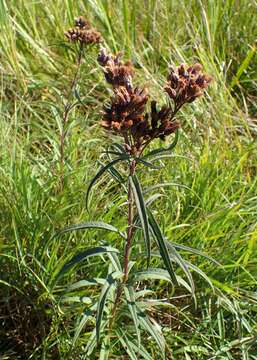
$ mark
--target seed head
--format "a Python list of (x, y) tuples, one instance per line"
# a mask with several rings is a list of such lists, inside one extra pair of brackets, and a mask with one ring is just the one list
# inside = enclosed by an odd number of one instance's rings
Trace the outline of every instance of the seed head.
[(75, 18), (75, 26), (80, 28), (81, 29), (87, 30), (91, 28), (91, 26), (89, 22), (89, 21), (86, 20), (85, 17), (81, 16), (77, 16), (79, 17)]
[(82, 45), (87, 45), (96, 44), (100, 42), (101, 40), (101, 35), (96, 29), (92, 28), (90, 24), (83, 16), (79, 16), (79, 17), (75, 19), (75, 27), (70, 29), (69, 30), (65, 32), (65, 36), (72, 42), (78, 42)]
[(120, 133), (121, 135), (125, 132), (134, 128), (140, 123), (144, 120), (143, 114), (145, 110), (146, 104), (148, 100), (148, 93), (147, 89), (136, 88), (132, 90), (129, 90), (125, 87), (114, 88), (114, 95), (108, 105), (104, 106), (102, 126), (107, 129), (113, 130)]
[(177, 107), (179, 107), (186, 103), (192, 102), (199, 97), (203, 95), (203, 90), (207, 88), (213, 78), (202, 72), (202, 66), (198, 63), (188, 67), (186, 64), (182, 64), (176, 69), (171, 68), (167, 78), (167, 82), (164, 88), (165, 91), (174, 102)]
[(104, 73), (106, 81), (110, 84), (115, 88), (121, 86), (131, 90), (132, 87), (132, 79), (134, 72), (132, 64), (129, 61), (124, 63), (121, 60), (122, 55), (120, 52), (116, 55), (108, 54), (104, 48), (100, 52), (98, 58), (98, 62), (103, 68)]

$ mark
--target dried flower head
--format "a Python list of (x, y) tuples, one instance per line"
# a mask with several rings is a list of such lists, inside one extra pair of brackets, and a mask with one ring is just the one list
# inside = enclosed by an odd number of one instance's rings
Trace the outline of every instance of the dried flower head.
[(80, 17), (75, 18), (75, 26), (80, 28), (81, 29), (87, 30), (91, 28), (91, 26), (88, 20), (84, 19), (86, 18), (82, 16), (78, 16)]
[(99, 54), (98, 58), (98, 62), (103, 68), (104, 73), (106, 81), (114, 87), (123, 86), (127, 88), (132, 88), (132, 79), (134, 72), (132, 64), (129, 61), (124, 63), (121, 60), (122, 54), (118, 53), (117, 55), (107, 54), (106, 49), (103, 48)]
[(121, 60), (121, 54), (113, 55), (107, 53), (105, 49), (102, 49), (98, 57), (98, 62), (102, 66), (107, 83), (112, 84), (114, 95), (110, 100), (109, 104), (104, 106), (103, 112), (102, 125), (106, 130), (110, 130), (124, 137), (125, 147), (126, 151), (134, 155), (139, 155), (148, 144), (154, 139), (159, 138), (163, 140), (169, 135), (173, 133), (179, 128), (179, 123), (174, 119), (179, 109), (184, 103), (193, 101), (203, 94), (203, 90), (207, 87), (212, 78), (202, 73), (202, 67), (199, 63), (189, 67), (182, 64), (175, 70), (171, 69), (166, 83), (165, 90), (173, 101), (174, 99), (175, 106), (162, 106), (158, 111), (156, 101), (151, 101), (151, 111), (148, 113), (146, 107), (149, 99), (148, 90), (145, 88), (133, 87), (132, 82), (134, 71), (131, 63), (123, 63)]
[(207, 88), (213, 78), (202, 72), (202, 66), (198, 63), (191, 66), (186, 66), (185, 64), (181, 64), (177, 69), (170, 68), (170, 71), (167, 78), (167, 82), (164, 89), (169, 96), (174, 102), (176, 107), (181, 107), (183, 104), (192, 102), (202, 95), (205, 88)]
[(78, 42), (82, 45), (87, 45), (96, 44), (100, 42), (101, 40), (101, 35), (96, 29), (92, 28), (90, 24), (83, 16), (79, 16), (79, 17), (75, 19), (75, 27), (70, 29), (69, 30), (65, 32), (65, 36), (72, 42)]
[(114, 130), (121, 133), (126, 132), (131, 128), (136, 126), (144, 120), (144, 113), (146, 104), (148, 100), (148, 93), (147, 89), (143, 89), (137, 88), (130, 90), (125, 87), (120, 87), (115, 89), (113, 98), (111, 99), (111, 103), (105, 106), (104, 105), (104, 110), (102, 124), (105, 128)]

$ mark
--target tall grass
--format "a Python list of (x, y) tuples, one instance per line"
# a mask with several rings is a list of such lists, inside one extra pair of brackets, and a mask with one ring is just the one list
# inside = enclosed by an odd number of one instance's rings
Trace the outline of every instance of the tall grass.
[[(101, 31), (112, 51), (123, 49), (126, 56), (132, 58), (139, 77), (143, 74), (151, 86), (153, 96), (159, 96), (168, 63), (199, 61), (215, 79), (206, 99), (184, 110), (180, 118), (186, 129), (172, 159), (163, 161), (166, 165), (161, 174), (148, 177), (143, 173), (139, 176), (146, 186), (168, 181), (170, 185), (155, 202), (156, 209), (162, 214), (158, 221), (167, 229), (167, 237), (177, 244), (191, 246), (218, 260), (223, 265), (222, 269), (196, 254), (183, 256), (204, 271), (215, 287), (215, 291), (195, 273), (197, 297), (197, 308), (183, 289), (177, 289), (171, 299), (173, 307), (153, 314), (162, 325), (169, 345), (171, 359), (257, 359), (256, 333), (257, 245), (256, 217), (257, 213), (256, 180), (256, 132), (254, 88), (256, 79), (255, 6), (254, 1), (158, 1), (154, 0), (106, 1), (102, 0), (33, 2), (17, 0), (9, 1), (1, 0), (0, 6), (1, 38), (1, 63), (0, 222), (0, 314), (2, 326), (0, 330), (0, 357), (4, 359), (67, 359), (76, 329), (84, 310), (84, 304), (58, 304), (67, 283), (88, 275), (94, 264), (94, 276), (101, 276), (104, 269), (100, 260), (86, 264), (75, 273), (68, 274), (62, 285), (54, 286), (54, 278), (65, 262), (80, 249), (106, 243), (119, 247), (115, 236), (101, 232), (78, 232), (60, 237), (52, 237), (58, 230), (69, 224), (96, 219), (115, 224), (122, 231), (126, 225), (122, 219), (125, 199), (120, 189), (106, 176), (90, 196), (90, 214), (86, 211), (84, 197), (87, 185), (98, 168), (97, 159), (102, 147), (102, 133), (98, 125), (102, 101), (106, 97), (102, 77), (95, 60), (96, 53), (89, 53), (82, 65), (78, 91), (84, 105), (76, 107), (70, 114), (70, 131), (66, 146), (65, 185), (62, 192), (58, 191), (58, 173), (60, 116), (67, 93), (67, 86), (76, 68), (74, 50), (65, 42), (63, 33), (78, 14), (84, 14)], [(90, 336), (90, 327), (85, 327), (77, 340), (71, 359), (83, 359), (83, 349)], [(160, 283), (154, 285), (159, 297), (170, 298), (171, 289)], [(114, 344), (113, 359), (127, 359), (122, 345)], [(147, 349), (152, 359), (159, 359), (157, 348), (146, 338)]]

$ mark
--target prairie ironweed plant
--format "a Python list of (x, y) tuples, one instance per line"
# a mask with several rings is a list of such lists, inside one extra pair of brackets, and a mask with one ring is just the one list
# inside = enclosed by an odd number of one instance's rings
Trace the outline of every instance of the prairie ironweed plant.
[(60, 155), (61, 189), (63, 188), (64, 174), (65, 153), (64, 149), (65, 145), (65, 140), (67, 133), (67, 125), (70, 111), (75, 107), (73, 100), (72, 102), (72, 97), (73, 93), (76, 88), (78, 82), (79, 76), (84, 50), (90, 46), (97, 45), (101, 42), (101, 35), (96, 29), (92, 28), (90, 24), (83, 16), (80, 16), (75, 19), (75, 27), (70, 29), (64, 33), (66, 37), (70, 42), (78, 44), (77, 57), (77, 64), (73, 79), (69, 87), (66, 103), (65, 102), (62, 118), (62, 124), (60, 135)]
[[(149, 333), (161, 351), (159, 358), (167, 358), (168, 350), (160, 327), (151, 315), (154, 306), (170, 306), (169, 300), (145, 299), (151, 293), (144, 283), (149, 280), (163, 280), (187, 289), (194, 295), (194, 283), (190, 270), (194, 270), (203, 275), (200, 269), (182, 258), (178, 251), (181, 247), (167, 240), (159, 226), (150, 208), (151, 201), (144, 199), (144, 192), (136, 173), (137, 165), (160, 169), (154, 162), (161, 157), (164, 152), (170, 153), (177, 143), (178, 139), (179, 124), (175, 117), (183, 105), (193, 102), (203, 94), (212, 79), (203, 73), (201, 64), (196, 64), (191, 66), (181, 65), (176, 69), (170, 68), (164, 90), (169, 98), (168, 105), (162, 105), (159, 109), (155, 100), (150, 101), (148, 90), (144, 87), (134, 87), (133, 80), (135, 72), (131, 63), (122, 61), (121, 54), (113, 55), (102, 49), (97, 59), (102, 68), (106, 82), (112, 86), (113, 94), (103, 109), (101, 124), (106, 131), (114, 134), (121, 138), (123, 142), (113, 143), (106, 152), (111, 160), (103, 166), (90, 183), (87, 191), (86, 203), (92, 187), (103, 174), (108, 171), (121, 185), (125, 185), (127, 200), (127, 223), (126, 234), (118, 230), (114, 225), (101, 222), (90, 222), (72, 226), (63, 230), (62, 233), (74, 230), (96, 228), (114, 232), (121, 238), (124, 244), (124, 255), (119, 255), (121, 250), (108, 246), (100, 246), (88, 249), (74, 256), (60, 271), (58, 279), (71, 268), (82, 261), (92, 256), (105, 255), (110, 259), (106, 279), (98, 278), (81, 280), (71, 285), (70, 291), (82, 291), (84, 286), (104, 285), (97, 301), (89, 299), (86, 309), (74, 337), (75, 342), (86, 323), (93, 320), (95, 328), (85, 347), (85, 353), (87, 357), (98, 354), (107, 359), (119, 342), (131, 359), (135, 359), (143, 353), (148, 355), (147, 350), (141, 340), (142, 333)], [(147, 269), (138, 271), (136, 261), (132, 261), (131, 257), (133, 241), (139, 232), (144, 240)], [(175, 135), (173, 142), (167, 147), (163, 147), (145, 153), (150, 143), (155, 139), (163, 140), (171, 134)], [(128, 172), (126, 181), (115, 167), (119, 163), (123, 163)], [(164, 268), (151, 268), (152, 257), (160, 258), (163, 263)], [(186, 281), (176, 274), (175, 265), (179, 266), (186, 277)], [(183, 250), (195, 253), (194, 249), (183, 245)]]

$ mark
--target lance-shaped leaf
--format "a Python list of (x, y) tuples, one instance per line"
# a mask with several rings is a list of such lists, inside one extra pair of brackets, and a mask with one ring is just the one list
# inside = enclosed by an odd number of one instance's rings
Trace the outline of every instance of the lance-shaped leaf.
[(152, 337), (156, 342), (161, 351), (160, 356), (161, 358), (165, 359), (165, 340), (163, 336), (159, 325), (152, 319), (150, 321), (150, 319), (145, 313), (141, 312), (139, 315), (139, 320), (141, 327), (147, 331)]
[(145, 155), (143, 158), (144, 159), (154, 156), (161, 153), (169, 152), (174, 149), (177, 144), (179, 136), (179, 134), (178, 130), (176, 130), (175, 135), (174, 141), (167, 147), (165, 148), (159, 148), (152, 151)]
[(74, 256), (71, 260), (64, 265), (57, 276), (57, 279), (61, 276), (68, 270), (73, 266), (88, 258), (93, 256), (97, 256), (105, 254), (111, 252), (117, 253), (120, 252), (116, 249), (112, 247), (108, 246), (102, 246), (100, 247), (96, 247), (90, 248), (81, 252), (80, 252)]
[(139, 321), (137, 312), (138, 312), (136, 304), (135, 294), (134, 290), (132, 286), (127, 286), (129, 287), (124, 287), (124, 291), (126, 299), (130, 313), (134, 323), (138, 341), (139, 346), (140, 348), (141, 340), (141, 339), (139, 327)]
[(145, 160), (142, 158), (136, 158), (136, 162), (139, 163), (143, 164), (143, 165), (152, 169), (160, 169), (164, 166), (161, 166), (155, 165), (150, 162)]
[(148, 220), (145, 203), (144, 200), (141, 187), (136, 175), (132, 176), (130, 176), (129, 180), (133, 193), (138, 213), (141, 223), (143, 231), (146, 248), (147, 258), (147, 265), (148, 267), (150, 263), (151, 251), (151, 245), (150, 240), (149, 225)]
[(56, 235), (61, 235), (68, 232), (81, 230), (90, 229), (102, 229), (117, 233), (123, 237), (125, 238), (125, 235), (122, 233), (115, 227), (111, 225), (104, 222), (100, 222), (94, 221), (96, 222), (88, 222), (72, 225), (65, 228), (57, 233)]
[(83, 329), (83, 328), (87, 322), (89, 320), (93, 319), (93, 314), (92, 310), (89, 309), (84, 312), (82, 317), (77, 327), (76, 328), (72, 343), (72, 347), (74, 346), (80, 334)]
[(123, 274), (119, 272), (114, 272), (111, 274), (109, 274), (106, 280), (106, 285), (104, 286), (102, 290), (98, 301), (96, 319), (96, 335), (97, 343), (99, 343), (100, 339), (100, 334), (102, 322), (103, 315), (107, 298), (108, 295), (111, 289), (116, 283), (116, 279), (123, 276)]
[[(187, 251), (197, 255), (201, 256), (214, 263), (214, 264), (219, 266), (222, 267), (222, 266), (218, 261), (204, 253), (197, 249), (195, 249), (191, 247), (185, 245), (179, 244), (173, 242), (172, 245), (174, 248)], [(171, 245), (172, 244), (168, 241), (166, 241), (166, 242), (168, 249)]]
[(163, 234), (153, 215), (149, 209), (147, 209), (147, 212), (150, 226), (153, 234), (157, 242), (162, 259), (166, 268), (170, 275), (172, 281), (176, 284), (177, 284), (177, 280), (174, 271), (173, 267), (165, 241)]
[(86, 208), (88, 208), (88, 198), (91, 190), (93, 186), (96, 182), (107, 170), (111, 168), (117, 163), (121, 161), (127, 161), (129, 158), (130, 157), (126, 154), (124, 154), (120, 156), (120, 157), (113, 160), (106, 165), (102, 167), (99, 171), (94, 177), (91, 181), (89, 185), (87, 190), (85, 199), (86, 201)]

